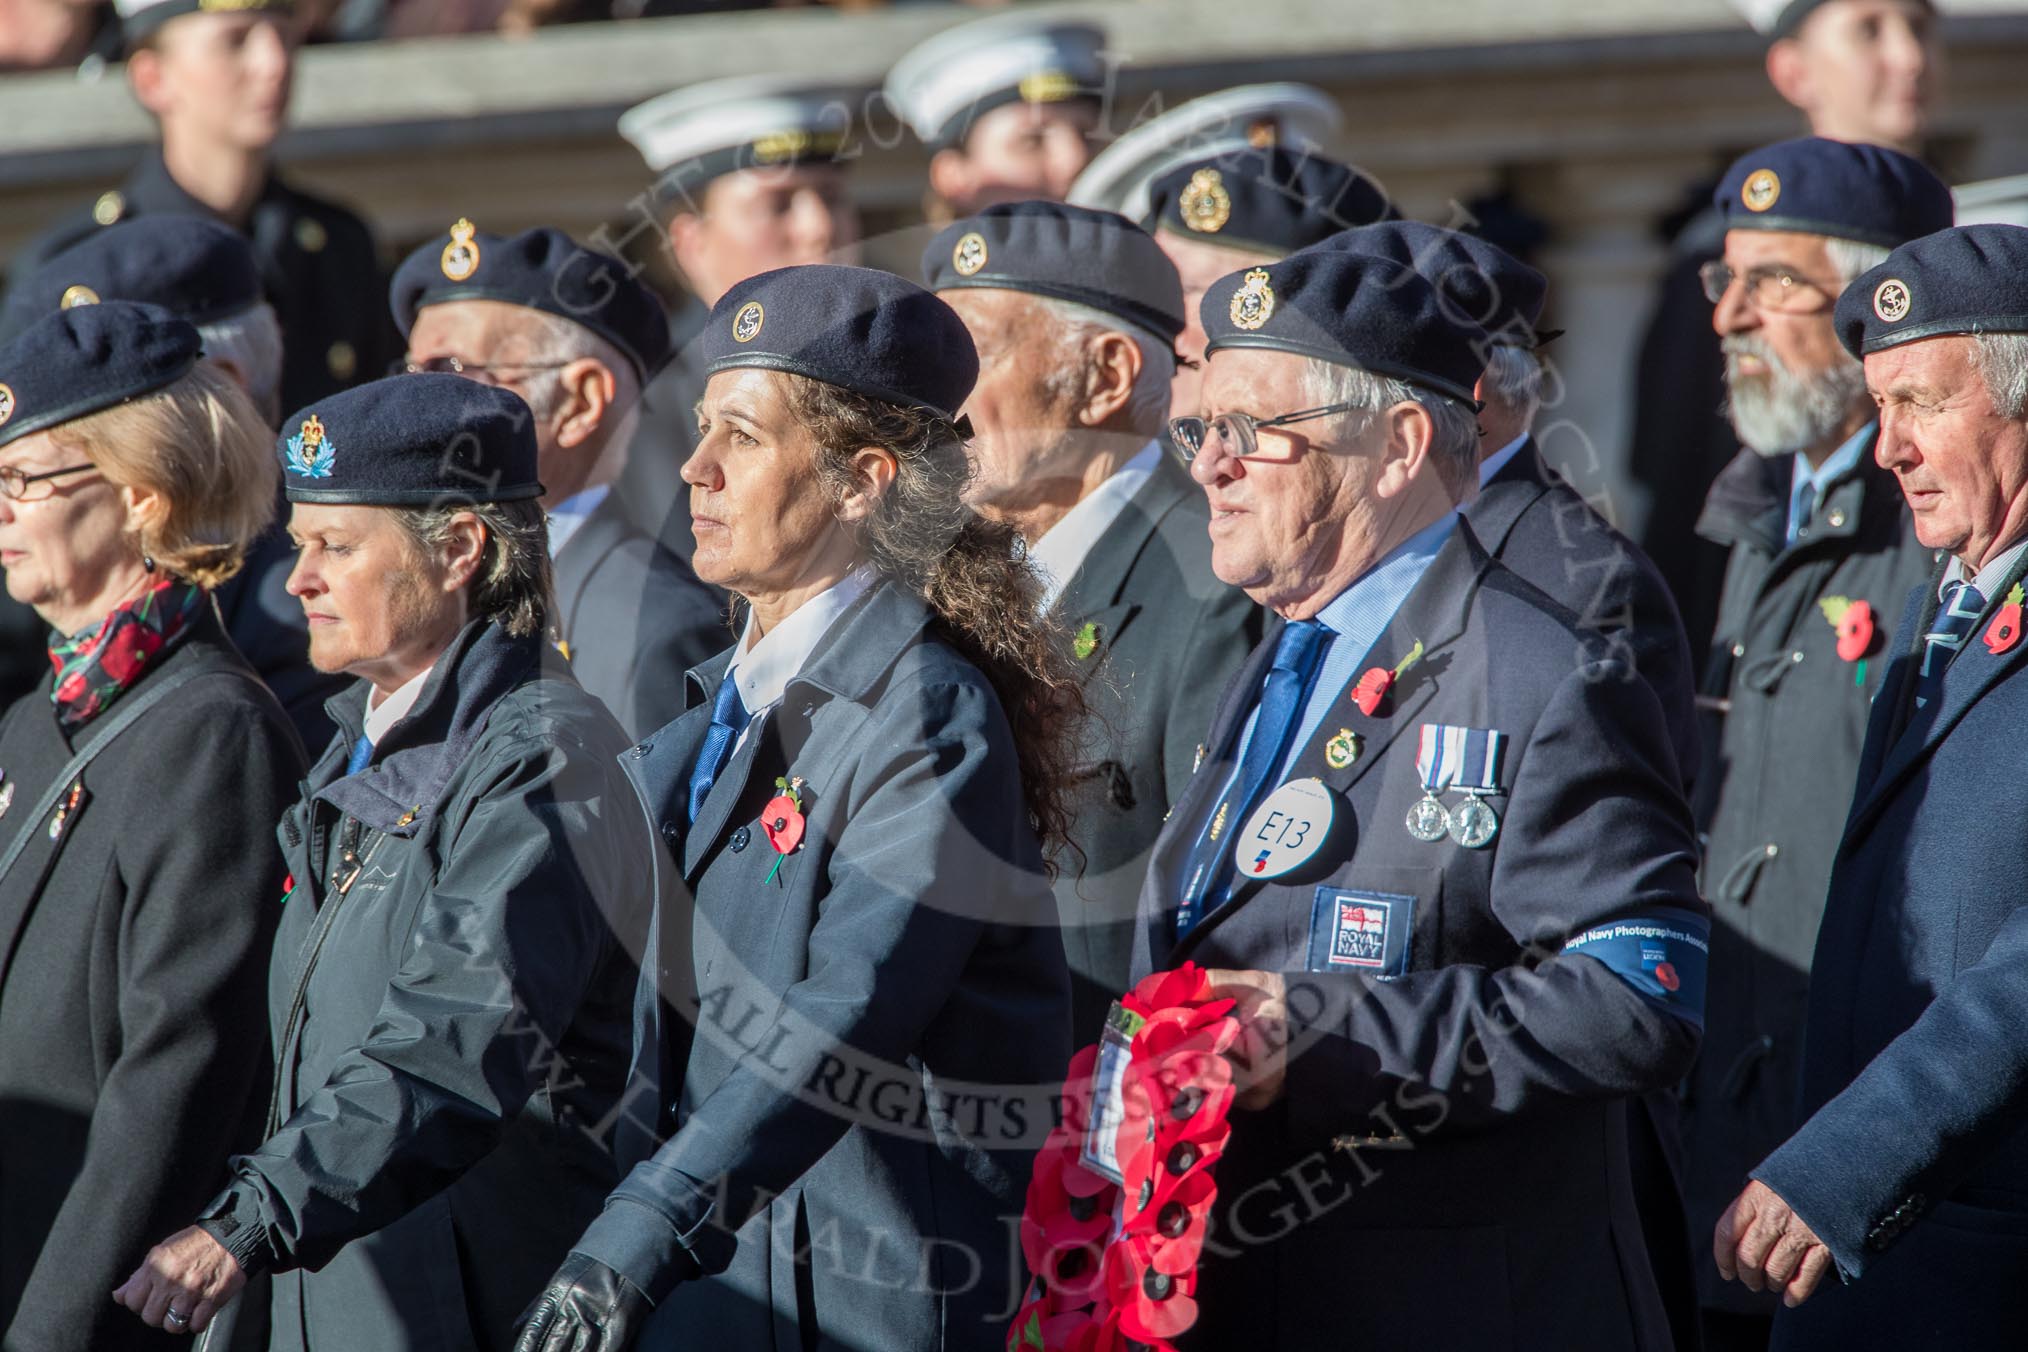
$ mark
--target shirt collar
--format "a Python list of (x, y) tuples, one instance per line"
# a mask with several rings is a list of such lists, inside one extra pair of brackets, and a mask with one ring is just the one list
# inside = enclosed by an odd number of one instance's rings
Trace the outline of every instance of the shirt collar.
[[(1988, 562), (1970, 581), (1988, 603), (1993, 602), (1995, 591), (2005, 579), (2028, 546), (2028, 538), (2024, 538)], [(1964, 580), (1965, 570), (1961, 561), (1953, 555), (1945, 569), (1939, 587), (1939, 600), (1952, 585)]]
[(377, 688), (369, 685), (363, 732), (376, 746), (391, 728), (408, 714), (415, 705), (433, 666), (424, 670), (375, 705), (374, 698)]
[(564, 500), (547, 512), (547, 523), (549, 547), (552, 556), (559, 554), (567, 542), (610, 494), (610, 485), (602, 484), (584, 490)]
[[(1359, 621), (1377, 597), (1394, 597), (1387, 619), (1440, 551), (1458, 521), (1458, 513), (1454, 508), (1398, 545), (1319, 611), (1316, 618), (1335, 634), (1355, 634), (1363, 631)], [(1385, 619), (1368, 637), (1369, 643), (1385, 625)]]
[(1529, 434), (1524, 432), (1494, 454), (1482, 460), (1479, 469), (1479, 486), (1484, 488), (1508, 465), (1529, 439)]
[(1052, 606), (1094, 547), (1156, 470), (1161, 452), (1160, 443), (1152, 441), (1062, 516), (1029, 550), (1028, 558), (1044, 582), (1042, 609)]
[(1868, 423), (1850, 437), (1814, 468), (1801, 453), (1794, 456), (1787, 528), (1787, 539), (1794, 542), (1801, 526), (1805, 500), (1813, 506), (1820, 504), (1825, 493), (1831, 485), (1857, 468), (1862, 458), (1869, 451), (1878, 426), (1877, 421)]
[(750, 611), (727, 674), (734, 680), (746, 711), (751, 717), (779, 702), (790, 680), (803, 669), (830, 627), (866, 592), (873, 580), (872, 571), (861, 566), (832, 586), (805, 601), (767, 634), (754, 641), (754, 620)]

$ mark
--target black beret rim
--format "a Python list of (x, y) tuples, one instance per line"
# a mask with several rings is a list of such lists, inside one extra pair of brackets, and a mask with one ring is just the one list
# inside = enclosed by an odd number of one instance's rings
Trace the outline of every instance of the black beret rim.
[[(367, 490), (299, 488), (293, 484), (284, 483), (285, 496), (289, 502), (330, 505), (388, 506), (475, 505), (519, 501), (541, 497), (545, 490), (540, 483), (521, 485), (484, 494), (460, 489), (423, 489)], [(284, 479), (292, 477), (285, 470)]]
[(609, 327), (554, 308), (530, 303), (524, 294), (491, 287), (458, 284), (445, 288), (425, 287), (417, 294), (404, 315), (398, 307), (395, 317), (405, 339), (411, 334), (416, 313), (431, 305), (467, 300), (489, 300), (552, 315), (577, 324), (614, 345), (634, 368), (639, 379), (646, 381), (653, 373), (634, 347)]
[[(1030, 102), (1022, 98), (1018, 84), (984, 94), (966, 104), (946, 118), (933, 134), (922, 139), (924, 144), (930, 150), (956, 149), (962, 152), (974, 122), (986, 113), (1016, 102)], [(1082, 90), (1065, 98), (1039, 102), (1034, 106), (1058, 106), (1086, 102), (1103, 108), (1102, 94)]]
[(1897, 232), (1861, 231), (1846, 223), (1784, 215), (1759, 215), (1735, 217), (1729, 210), (1726, 214), (1725, 227), (1727, 231), (1738, 230), (1816, 235), (1885, 248), (1892, 250), (1923, 236), (1908, 236)]
[(1214, 233), (1195, 231), (1182, 224), (1180, 215), (1173, 220), (1165, 213), (1156, 219), (1153, 233), (1166, 233), (1185, 241), (1269, 255), (1272, 262), (1282, 261), (1301, 249), (1292, 250), (1284, 244), (1255, 240), (1221, 231)]
[(709, 362), (704, 373), (707, 377), (722, 371), (740, 369), (763, 369), (798, 375), (854, 393), (861, 394), (901, 406), (927, 412), (953, 423), (957, 421), (957, 413), (889, 388), (865, 382), (848, 382), (835, 372), (794, 358), (761, 352), (723, 355)]
[(171, 385), (193, 370), (202, 356), (201, 350), (196, 350), (174, 371), (140, 384), (123, 387), (112, 391), (102, 390), (54, 409), (39, 412), (18, 420), (12, 419), (0, 427), (0, 445), (10, 444), (22, 436), (63, 424), (118, 406)]
[(1361, 360), (1342, 350), (1275, 337), (1242, 334), (1217, 336), (1207, 344), (1206, 357), (1226, 348), (1236, 348), (1283, 351), (1406, 382), (1461, 401), (1475, 409), (1478, 403), (1475, 391), (1460, 388), (1449, 381), (1425, 372), (1390, 363)]
[(1186, 327), (1181, 317), (1161, 312), (1113, 294), (1022, 278), (996, 276), (983, 271), (968, 277), (962, 276), (936, 280), (931, 288), (934, 293), (963, 289), (980, 289), (1013, 291), (1067, 301), (1095, 309), (1144, 329), (1173, 343)]
[(1857, 356), (1869, 355), (1912, 342), (1942, 336), (2020, 335), (2028, 333), (2028, 313), (1983, 318), (1975, 322), (1962, 319), (1941, 319), (1865, 339)]

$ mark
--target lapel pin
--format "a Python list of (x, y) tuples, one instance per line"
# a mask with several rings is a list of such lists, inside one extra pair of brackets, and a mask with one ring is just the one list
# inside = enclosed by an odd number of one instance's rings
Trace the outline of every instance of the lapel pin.
[(2028, 593), (2020, 583), (2016, 583), (2006, 595), (2004, 603), (1984, 635), (1984, 641), (1990, 653), (1997, 655), (2006, 653), (2018, 643), (2022, 634), (2024, 600), (2028, 600)]
[(1327, 743), (1325, 749), (1325, 759), (1328, 766), (1335, 770), (1348, 768), (1356, 761), (1361, 749), (1359, 736), (1352, 729), (1342, 728)]
[(1073, 640), (1073, 652), (1079, 661), (1087, 660), (1096, 652), (1099, 641), (1099, 633), (1097, 625), (1092, 621), (1086, 621), (1078, 631)]
[(780, 792), (764, 806), (761, 819), (762, 829), (769, 843), (777, 852), (777, 859), (763, 883), (774, 881), (784, 858), (799, 847), (803, 839), (806, 823), (801, 808), (801, 789), (804, 781), (801, 777), (787, 778), (778, 776), (774, 783)]
[(1840, 596), (1828, 596), (1819, 600), (1820, 609), (1833, 628), (1837, 637), (1836, 654), (1841, 661), (1855, 665), (1855, 685), (1863, 687), (1866, 680), (1866, 658), (1871, 650), (1876, 632), (1875, 618), (1869, 602)]

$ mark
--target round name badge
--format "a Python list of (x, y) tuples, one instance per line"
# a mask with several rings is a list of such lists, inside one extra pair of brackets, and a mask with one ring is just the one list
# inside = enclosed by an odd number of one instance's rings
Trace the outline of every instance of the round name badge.
[(1281, 784), (1258, 806), (1234, 840), (1235, 881), (1246, 879), (1276, 880), (1298, 872), (1311, 862), (1331, 839), (1344, 818), (1349, 818), (1349, 808), (1318, 778), (1306, 778)]

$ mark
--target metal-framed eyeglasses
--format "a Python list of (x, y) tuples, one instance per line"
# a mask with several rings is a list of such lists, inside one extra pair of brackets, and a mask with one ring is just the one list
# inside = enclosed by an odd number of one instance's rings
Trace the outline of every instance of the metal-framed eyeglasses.
[(1738, 273), (1720, 259), (1704, 263), (1697, 272), (1706, 298), (1714, 304), (1721, 301), (1736, 279), (1745, 287), (1748, 301), (1758, 310), (1776, 313), (1806, 313), (1820, 310), (1834, 301), (1841, 287), (1827, 285), (1783, 265), (1759, 265)]
[(520, 373), (560, 370), (572, 363), (567, 361), (478, 363), (466, 362), (457, 357), (445, 355), (418, 360), (406, 358), (395, 361), (390, 368), (389, 375), (419, 374), (424, 373), (460, 375), (489, 384), (508, 384)]
[(1361, 404), (1342, 402), (1298, 411), (1266, 419), (1257, 419), (1247, 413), (1229, 412), (1210, 419), (1194, 416), (1173, 418), (1169, 425), (1170, 440), (1182, 460), (1187, 463), (1208, 450), (1237, 458), (1248, 458), (1258, 453), (1257, 430), (1265, 428), (1274, 428), (1361, 409)]
[(54, 490), (54, 486), (33, 493), (29, 491), (31, 486), (52, 481), (60, 477), (95, 469), (97, 465), (88, 463), (32, 474), (13, 467), (0, 467), (0, 494), (9, 500), (18, 502), (39, 500), (48, 497)]

